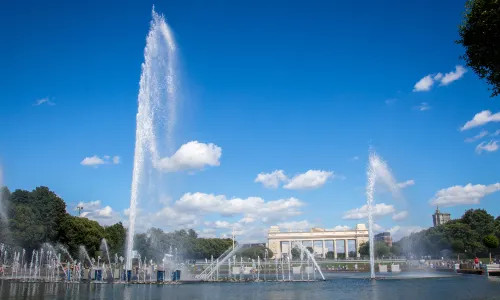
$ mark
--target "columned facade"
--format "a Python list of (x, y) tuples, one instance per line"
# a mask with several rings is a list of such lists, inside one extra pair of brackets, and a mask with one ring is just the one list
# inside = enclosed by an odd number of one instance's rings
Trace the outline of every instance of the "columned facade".
[[(282, 232), (278, 226), (271, 226), (268, 233), (268, 247), (273, 253), (275, 258), (280, 259), (284, 254), (291, 257), (292, 242), (300, 242), (308, 246), (310, 245), (313, 249), (315, 256), (319, 256), (325, 258), (328, 251), (333, 251), (333, 258), (337, 259), (340, 248), (344, 248), (345, 257), (353, 257), (349, 252), (354, 252), (355, 257), (359, 257), (359, 246), (363, 243), (368, 241), (368, 231), (365, 224), (357, 224), (354, 229), (338, 230), (330, 230), (319, 228), (313, 228), (307, 232)], [(328, 250), (327, 243), (333, 242), (332, 248)], [(349, 245), (349, 241), (354, 241), (354, 246)]]

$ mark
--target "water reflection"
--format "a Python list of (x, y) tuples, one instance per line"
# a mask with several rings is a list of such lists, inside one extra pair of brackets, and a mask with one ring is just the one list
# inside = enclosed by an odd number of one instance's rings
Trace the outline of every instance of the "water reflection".
[(267, 299), (271, 300), (336, 299), (378, 300), (393, 299), (418, 300), (422, 299), (431, 300), (441, 300), (443, 293), (447, 295), (447, 299), (461, 300), (470, 299), (496, 299), (500, 290), (500, 280), (487, 280), (481, 277), (462, 277), (376, 280), (376, 281), (359, 278), (335, 278), (331, 280), (318, 282), (274, 283), (270, 282), (240, 283), (215, 283), (172, 285), (152, 285), (94, 284), (54, 283), (28, 283), (0, 281), (0, 300), (8, 299), (12, 300), (23, 299), (123, 299), (127, 300), (144, 299), (187, 299), (214, 300), (218, 299), (239, 300)]

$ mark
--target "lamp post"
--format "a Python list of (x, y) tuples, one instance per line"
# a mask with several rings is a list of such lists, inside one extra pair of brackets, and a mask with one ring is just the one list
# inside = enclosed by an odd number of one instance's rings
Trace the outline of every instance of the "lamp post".
[(235, 235), (234, 224), (232, 227), (232, 250), (234, 250), (235, 242)]
[(81, 211), (83, 210), (83, 206), (82, 205), (78, 205), (77, 207), (78, 213), (79, 211), (79, 216), (81, 216)]

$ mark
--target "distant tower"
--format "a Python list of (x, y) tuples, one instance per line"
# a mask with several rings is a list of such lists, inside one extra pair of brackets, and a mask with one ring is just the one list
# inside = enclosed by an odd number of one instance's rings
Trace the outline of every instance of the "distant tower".
[(441, 225), (451, 220), (451, 215), (448, 213), (441, 213), (439, 209), (439, 207), (437, 207), (435, 213), (432, 215), (433, 219), (433, 223), (434, 227)]

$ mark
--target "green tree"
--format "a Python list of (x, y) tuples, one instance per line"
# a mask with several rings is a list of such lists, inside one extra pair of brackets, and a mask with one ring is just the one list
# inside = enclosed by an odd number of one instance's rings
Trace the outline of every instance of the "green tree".
[(369, 256), (369, 242), (363, 242), (365, 243), (361, 243), (359, 247), (359, 254), (362, 256)]
[(489, 253), (490, 263), (491, 261), (491, 249), (494, 249), (499, 247), (499, 240), (496, 236), (491, 234), (484, 237), (483, 242), (485, 246), (489, 249)]
[(390, 253), (390, 249), (388, 245), (384, 242), (377, 242), (373, 245), (375, 246), (374, 249), (376, 257), (379, 257), (386, 256)]
[(395, 256), (400, 256), (401, 254), (401, 246), (398, 244), (393, 244), (391, 248), (390, 247), (390, 252)]
[[(273, 252), (271, 250), (265, 247), (259, 246), (255, 246), (257, 247), (252, 247), (246, 248), (241, 251), (240, 255), (246, 258), (257, 259), (259, 256), (262, 260), (265, 256), (265, 254), (266, 248), (268, 252), (268, 257), (272, 257), (273, 256)], [(293, 257), (293, 252), (292, 255)]]
[(294, 260), (299, 260), (301, 259), (300, 254), (301, 256), (301, 252), (297, 247), (293, 247), (295, 248), (292, 248), (291, 253), (293, 261)]
[(104, 228), (104, 235), (106, 239), (109, 248), (110, 256), (112, 256), (116, 253), (119, 256), (123, 256), (126, 239), (127, 231), (121, 222), (111, 225)]
[(84, 218), (66, 215), (60, 225), (60, 242), (67, 246), (68, 250), (72, 256), (77, 257), (79, 253), (79, 249), (80, 245), (84, 245), (90, 257), (94, 257), (96, 253), (100, 248), (101, 240), (104, 236), (104, 229), (98, 222)]
[(459, 28), (460, 39), (456, 42), (465, 48), (465, 53), (462, 57), (465, 61), (467, 66), (471, 68), (481, 79), (485, 79), (490, 86), (493, 97), (500, 94), (500, 57), (499, 53), (500, 45), (500, 0), (468, 0), (466, 4), (466, 10), (463, 22)]

